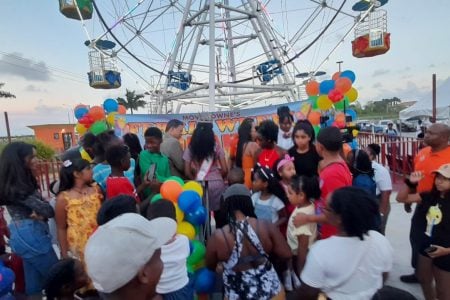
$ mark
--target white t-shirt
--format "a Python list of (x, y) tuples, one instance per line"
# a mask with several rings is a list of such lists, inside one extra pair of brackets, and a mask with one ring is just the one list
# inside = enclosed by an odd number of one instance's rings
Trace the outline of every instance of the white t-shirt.
[(257, 211), (259, 210), (255, 207), (258, 205), (266, 206), (270, 206), (271, 208), (271, 220), (273, 224), (279, 220), (278, 211), (284, 208), (285, 206), (283, 202), (277, 197), (273, 194), (269, 199), (265, 200), (260, 200), (261, 192), (257, 192), (251, 195), (253, 204), (255, 208), (255, 213), (260, 220), (262, 216), (258, 216)]
[(186, 236), (177, 234), (174, 241), (161, 247), (161, 259), (164, 265), (163, 271), (156, 288), (157, 294), (165, 294), (176, 291), (184, 287), (189, 281), (186, 263), (186, 259), (190, 254), (189, 240)]
[(309, 215), (315, 215), (315, 208), (313, 204), (311, 204), (305, 207), (295, 208), (290, 217), (288, 222), (287, 233), (287, 241), (293, 253), (293, 254), (297, 254), (298, 246), (298, 235), (304, 235), (309, 236), (309, 241), (308, 248), (314, 243), (317, 237), (317, 223), (310, 223), (303, 225), (299, 227), (295, 227), (294, 222), (293, 223), (295, 216), (299, 213), (303, 213)]
[(383, 166), (377, 162), (376, 161), (372, 161), (372, 167), (374, 170), (374, 179), (376, 183), (376, 195), (378, 195), (383, 191), (388, 191), (392, 190), (392, 183), (390, 174), (388, 170)]
[(306, 261), (305, 266), (301, 274), (301, 280), (306, 284), (312, 287), (320, 289), (330, 298), (334, 300), (345, 300), (349, 299), (356, 300), (368, 300), (383, 286), (382, 273), (388, 272), (392, 269), (393, 261), (393, 250), (387, 239), (382, 235), (375, 231), (369, 231), (362, 242), (358, 237), (349, 237), (333, 236), (327, 239), (318, 241), (310, 248)]
[(285, 132), (280, 129), (278, 131), (277, 145), (281, 148), (285, 150), (289, 150), (294, 144), (292, 138), (292, 129), (291, 129), (288, 134), (290, 136), (287, 138), (284, 137)]

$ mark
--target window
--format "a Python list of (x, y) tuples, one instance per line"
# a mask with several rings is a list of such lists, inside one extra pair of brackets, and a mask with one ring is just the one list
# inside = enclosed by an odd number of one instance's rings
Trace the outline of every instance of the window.
[(59, 133), (54, 133), (54, 139), (57, 140), (59, 139)]

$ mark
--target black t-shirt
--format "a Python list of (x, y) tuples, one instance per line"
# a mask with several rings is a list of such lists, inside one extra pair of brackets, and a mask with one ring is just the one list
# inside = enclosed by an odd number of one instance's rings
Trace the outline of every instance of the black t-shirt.
[(310, 177), (319, 175), (317, 171), (319, 162), (322, 158), (318, 154), (314, 146), (309, 147), (309, 151), (301, 154), (297, 152), (295, 146), (288, 150), (289, 155), (294, 158), (294, 163), (297, 176), (302, 176), (302, 175)]

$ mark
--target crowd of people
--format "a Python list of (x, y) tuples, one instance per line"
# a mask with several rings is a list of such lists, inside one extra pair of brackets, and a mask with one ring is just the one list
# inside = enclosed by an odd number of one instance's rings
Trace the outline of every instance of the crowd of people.
[[(379, 163), (380, 145), (372, 144), (360, 149), (349, 149), (341, 130), (335, 127), (322, 128), (317, 135), (308, 120), (295, 121), (287, 106), (278, 109), (278, 125), (270, 119), (257, 123), (249, 117), (241, 123), (228, 157), (215, 135), (212, 122), (198, 122), (188, 146), (183, 151), (180, 141), (185, 125), (179, 120), (169, 120), (164, 133), (156, 127), (149, 127), (144, 134), (144, 145), (132, 132), (118, 138), (112, 131), (97, 135), (85, 134), (79, 146), (63, 154), (59, 180), (52, 187), (54, 200), (43, 199), (37, 179), (36, 147), (23, 142), (10, 143), (0, 157), (0, 204), (6, 207), (10, 220), (1, 222), (12, 253), (0, 272), (11, 283), (2, 282), (0, 296), (58, 299), (194, 299), (193, 279), (185, 264), (192, 247), (187, 237), (176, 233), (177, 220), (175, 204), (167, 200), (149, 201), (158, 193), (163, 182), (171, 176), (201, 182), (205, 189), (207, 205), (215, 221), (215, 229), (206, 241), (205, 266), (222, 277), (222, 285), (218, 285), (225, 299), (316, 299), (321, 295), (330, 299), (381, 299), (387, 275), (393, 266), (393, 249), (384, 235), (389, 214), (392, 185), (389, 171)], [(409, 212), (411, 203), (417, 203), (411, 226), (412, 264), (416, 272), (401, 279), (407, 282), (420, 282), (426, 300), (449, 299), (450, 267), (450, 129), (447, 125), (433, 124), (424, 134), (425, 147), (416, 156), (414, 170), (398, 193), (397, 198)], [(3, 237), (2, 253), (6, 255), (6, 243)]]

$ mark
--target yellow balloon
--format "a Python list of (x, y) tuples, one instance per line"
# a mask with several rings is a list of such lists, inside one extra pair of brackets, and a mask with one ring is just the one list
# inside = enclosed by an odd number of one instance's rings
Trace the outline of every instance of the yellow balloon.
[(177, 203), (173, 203), (175, 207), (176, 217), (177, 223), (181, 223), (183, 221), (184, 217), (184, 212), (179, 208)]
[(112, 126), (115, 124), (115, 117), (117, 114), (117, 112), (112, 112), (108, 114), (106, 118), (107, 123)]
[(183, 221), (179, 223), (177, 229), (177, 233), (180, 234), (187, 236), (189, 240), (193, 240), (195, 237), (195, 228), (190, 223)]
[(331, 108), (333, 104), (333, 103), (328, 97), (328, 95), (320, 95), (317, 100), (317, 105), (319, 109), (323, 110), (327, 110)]
[(349, 100), (350, 104), (351, 103), (357, 100), (358, 97), (358, 93), (356, 89), (352, 87), (346, 94), (345, 92), (345, 96), (347, 96)]
[(197, 192), (200, 196), (202, 199), (203, 195), (203, 189), (201, 185), (198, 182), (194, 181), (189, 181), (183, 185), (183, 190), (185, 191), (189, 190)]
[(353, 137), (356, 137), (358, 135), (359, 131), (360, 130), (354, 129), (353, 128), (352, 133)]
[(82, 134), (86, 133), (87, 129), (83, 124), (77, 123), (75, 127), (75, 128), (78, 134), (79, 133), (80, 135), (84, 135)]

